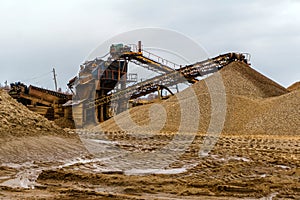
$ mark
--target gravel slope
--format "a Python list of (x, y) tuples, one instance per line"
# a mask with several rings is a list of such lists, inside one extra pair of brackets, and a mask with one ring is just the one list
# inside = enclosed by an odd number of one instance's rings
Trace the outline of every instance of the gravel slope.
[[(224, 126), (222, 133), (227, 134), (245, 134), (249, 133), (254, 134), (299, 134), (299, 122), (300, 116), (299, 91), (291, 92), (253, 69), (244, 63), (238, 62), (234, 62), (223, 68), (220, 72), (225, 87), (226, 101), (222, 106), (226, 107), (226, 114)], [(178, 131), (182, 119), (191, 113), (198, 112), (200, 117), (198, 131), (200, 133), (206, 133), (211, 121), (212, 98), (218, 98), (222, 92), (222, 85), (208, 85), (219, 75), (215, 74), (204, 80), (200, 81), (189, 88), (158, 104), (148, 105), (136, 107), (129, 110), (130, 117), (126, 113), (122, 113), (100, 125), (101, 129), (112, 132), (117, 131), (139, 132), (142, 130), (146, 132), (152, 131), (170, 133)], [(192, 89), (197, 98), (199, 110), (192, 105), (194, 100), (191, 94)], [(189, 108), (182, 117), (181, 108), (182, 104)], [(128, 126), (131, 118), (139, 126)], [(182, 130), (189, 133), (189, 126)], [(161, 126), (161, 122), (165, 120), (164, 126)]]
[(81, 154), (85, 152), (85, 150), (82, 146), (81, 142), (77, 135), (68, 133), (45, 118), (30, 111), (24, 106), (13, 99), (5, 92), (0, 90), (0, 163), (11, 162), (17, 162), (19, 163), (29, 161), (51, 161), (59, 159), (68, 159)]

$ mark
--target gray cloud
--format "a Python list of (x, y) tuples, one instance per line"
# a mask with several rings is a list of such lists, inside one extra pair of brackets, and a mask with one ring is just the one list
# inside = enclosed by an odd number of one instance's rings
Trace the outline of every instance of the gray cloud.
[(20, 1), (0, 1), (0, 24), (1, 28), (0, 37), (1, 48), (0, 53), (0, 65), (1, 69), (0, 82), (24, 80), (49, 72), (49, 75), (27, 82), (50, 88), (54, 88), (50, 72), (53, 66), (57, 70), (60, 87), (64, 88), (68, 80), (77, 73), (80, 64), (94, 47), (117, 34), (137, 28), (150, 27), (158, 27), (176, 30), (190, 37), (206, 48), (210, 56), (230, 51), (248, 52), (252, 54), (253, 67), (285, 86), (299, 80), (300, 72), (298, 65), (300, 46), (300, 16), (299, 11), (300, 5), (298, 1), (189, 1), (160, 1), (156, 0), (148, 1), (133, 0), (129, 1), (100, 1), (92, 0), (86, 1), (82, 0), (72, 1)]

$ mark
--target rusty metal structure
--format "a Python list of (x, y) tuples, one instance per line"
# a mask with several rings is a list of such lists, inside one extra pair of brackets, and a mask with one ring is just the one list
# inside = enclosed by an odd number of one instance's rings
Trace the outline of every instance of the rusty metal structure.
[(22, 83), (19, 82), (10, 84), (10, 91), (8, 92), (12, 97), (32, 111), (33, 111), (46, 117), (47, 119), (52, 120), (62, 117), (67, 117), (71, 118), (72, 116), (71, 111), (66, 109), (62, 105), (72, 98), (72, 95), (70, 95), (45, 89), (38, 87), (30, 85), (29, 87)]
[[(98, 58), (86, 62), (81, 65), (79, 75), (70, 80), (68, 84), (69, 88), (74, 92), (73, 100), (63, 105), (66, 107), (72, 106), (75, 123), (79, 126), (83, 126), (87, 123), (95, 123), (104, 121), (112, 117), (115, 113), (119, 113), (128, 107), (128, 101), (153, 93), (157, 91), (161, 97), (162, 90), (166, 90), (173, 94), (169, 87), (185, 82), (193, 84), (198, 81), (197, 77), (201, 77), (205, 75), (211, 74), (219, 70), (233, 61), (239, 61), (248, 63), (250, 55), (241, 53), (230, 53), (219, 55), (219, 56), (195, 63), (191, 65), (182, 66), (165, 59), (152, 53), (142, 49), (141, 41), (136, 45), (132, 45), (115, 44), (110, 46), (110, 54), (106, 61)], [(128, 73), (128, 62), (132, 62), (141, 67), (159, 74), (152, 78), (138, 82), (137, 79), (137, 74), (132, 74)]]

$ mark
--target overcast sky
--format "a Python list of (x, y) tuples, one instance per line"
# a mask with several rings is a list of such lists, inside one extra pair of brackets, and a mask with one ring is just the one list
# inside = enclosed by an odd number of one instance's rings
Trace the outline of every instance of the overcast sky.
[(138, 0), (51, 0), (47, 1), (33, 0), (0, 0), (0, 24), (1, 28), (0, 37), (0, 65), (1, 69), (0, 82), (3, 86), (5, 79), (9, 82), (22, 81), (47, 88), (54, 89), (51, 71), (54, 66), (57, 72), (59, 86), (65, 89), (67, 81), (78, 73), (79, 66), (90, 52), (100, 44), (115, 35), (138, 28), (151, 27), (165, 28), (177, 31), (193, 39), (207, 50), (210, 57), (231, 51), (248, 52), (252, 55), (251, 61), (252, 67), (284, 86), (288, 86), (294, 82), (299, 81), (300, 75), (300, 1), (292, 0), (279, 1), (273, 0), (262, 1), (258, 0), (244, 1), (232, 0), (220, 1), (203, 1), (197, 0), (193, 1), (171, 0), (173, 1), (153, 0), (146, 1)]

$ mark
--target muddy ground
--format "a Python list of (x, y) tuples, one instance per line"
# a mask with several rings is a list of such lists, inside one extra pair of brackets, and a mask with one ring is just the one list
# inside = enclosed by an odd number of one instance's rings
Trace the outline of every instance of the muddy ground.
[[(154, 152), (171, 141), (172, 137), (165, 135), (157, 135), (141, 140), (123, 133), (106, 133), (98, 132), (90, 133), (81, 129), (79, 133), (84, 144), (101, 145), (98, 157), (89, 156), (68, 160), (53, 162), (17, 164), (2, 164), (0, 178), (1, 184), (0, 199), (240, 199), (300, 199), (300, 136), (280, 136), (250, 135), (244, 136), (228, 135), (219, 137), (216, 144), (209, 154), (199, 157), (198, 153), (201, 145), (206, 135), (197, 135), (191, 146), (180, 157), (164, 170), (153, 170), (153, 166), (145, 166), (143, 170), (124, 168), (120, 166), (109, 166), (110, 162), (104, 160), (111, 159), (119, 149), (125, 150), (130, 154), (137, 152)], [(126, 160), (126, 154), (118, 154), (120, 162)]]
[[(57, 125), (68, 127), (69, 121), (58, 120), (56, 124), (32, 112), (0, 89), (0, 199), (168, 199), (261, 199), (300, 199), (300, 92), (298, 83), (288, 89), (284, 88), (243, 63), (235, 62), (220, 70), (221, 76), (213, 75), (195, 84), (165, 101), (158, 102), (151, 113), (152, 104), (129, 109), (134, 127), (125, 112), (90, 129), (63, 129)], [(213, 118), (218, 118), (223, 113), (227, 114), (223, 118), (224, 126), (221, 135), (215, 134), (219, 131), (208, 131)], [(226, 91), (220, 91), (219, 86), (208, 92), (210, 80), (214, 87), (214, 79), (222, 77)], [(226, 95), (226, 104), (212, 106), (212, 97), (218, 99), (223, 96), (219, 94)], [(201, 118), (198, 122), (194, 119), (200, 112)], [(197, 125), (197, 132), (193, 134), (193, 125)], [(199, 110), (195, 109), (194, 102), (198, 102)], [(181, 105), (185, 108), (185, 112), (181, 113)], [(182, 127), (181, 120), (187, 123)], [(164, 113), (166, 118), (165, 124), (163, 123)], [(226, 110), (219, 110), (226, 105)], [(189, 93), (192, 88), (195, 93)], [(164, 107), (165, 113), (161, 112)]]

